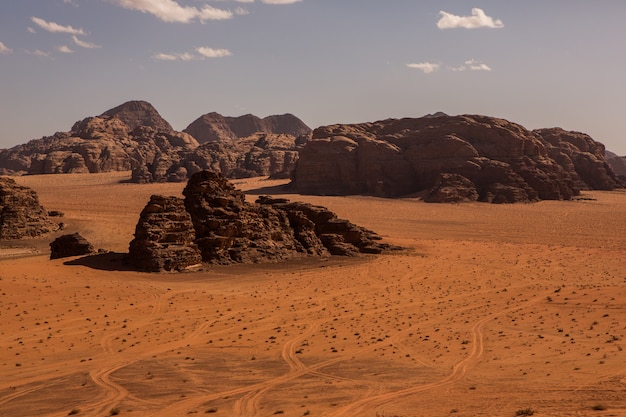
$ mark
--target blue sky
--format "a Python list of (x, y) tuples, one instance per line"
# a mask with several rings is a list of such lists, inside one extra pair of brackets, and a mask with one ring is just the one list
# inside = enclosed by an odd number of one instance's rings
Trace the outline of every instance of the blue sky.
[(505, 118), (530, 128), (557, 127), (586, 132), (618, 154), (626, 155), (626, 134), (621, 125), (626, 104), (626, 0), (387, 0), (0, 0), (0, 149), (69, 129), (75, 121), (98, 114), (129, 100), (138, 99), (149, 101), (179, 131), (201, 115), (213, 111), (229, 116), (293, 113), (313, 128), (325, 124), (366, 122), (392, 117), (417, 117), (438, 111), (454, 114), (482, 114)]

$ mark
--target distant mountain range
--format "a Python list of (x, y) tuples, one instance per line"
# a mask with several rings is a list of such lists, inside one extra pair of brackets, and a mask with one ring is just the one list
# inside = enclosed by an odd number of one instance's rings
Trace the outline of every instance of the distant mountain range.
[(251, 114), (234, 118), (212, 113), (201, 116), (182, 132), (175, 131), (150, 103), (143, 101), (130, 101), (94, 117), (89, 117), (75, 123), (69, 132), (61, 132), (8, 149), (0, 151), (0, 173), (10, 175), (33, 174), (88, 173), (129, 170), (133, 171), (132, 180), (138, 182), (184, 181), (193, 173), (203, 169), (217, 170), (230, 177), (244, 177), (270, 175), (287, 176), (293, 170), (298, 150), (306, 141), (312, 130), (295, 116), (289, 114), (273, 116), (261, 119)]
[(622, 187), (626, 174), (626, 158), (605, 151), (605, 146), (582, 133), (555, 129), (526, 130), (523, 126), (501, 119), (476, 115), (452, 116), (439, 112), (419, 118), (393, 119), (363, 124), (322, 126), (313, 131), (294, 115), (288, 114), (270, 116), (262, 119), (251, 114), (232, 118), (212, 112), (202, 115), (181, 132), (175, 131), (150, 103), (143, 101), (130, 101), (94, 117), (88, 117), (75, 123), (70, 130), (0, 151), (0, 174), (11, 175), (36, 174), (87, 173), (130, 170), (132, 182), (186, 181), (192, 174), (201, 170), (217, 171), (230, 178), (268, 176), (293, 179), (292, 186), (297, 192), (321, 194), (370, 194), (392, 197), (418, 193), (427, 201), (451, 201), (474, 200), (497, 202), (533, 201), (539, 199), (569, 199), (584, 189), (611, 189)]

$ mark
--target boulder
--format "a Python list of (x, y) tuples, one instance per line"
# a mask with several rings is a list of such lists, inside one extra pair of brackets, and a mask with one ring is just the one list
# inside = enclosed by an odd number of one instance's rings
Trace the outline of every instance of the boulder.
[(50, 259), (56, 259), (75, 256), (87, 255), (95, 252), (93, 245), (77, 232), (73, 234), (68, 234), (60, 236), (50, 243), (51, 252)]
[(141, 213), (135, 231), (135, 238), (130, 242), (128, 258), (129, 263), (140, 269), (153, 272), (164, 271), (180, 271), (201, 263), (200, 251), (195, 243), (195, 233), (190, 215), (186, 212), (183, 200), (176, 197), (167, 197), (159, 195), (153, 195), (148, 203)]
[(29, 188), (17, 184), (13, 179), (5, 177), (0, 177), (0, 239), (6, 240), (38, 237), (60, 229), (59, 225), (49, 220), (46, 210), (40, 205), (38, 197), (35, 191)]

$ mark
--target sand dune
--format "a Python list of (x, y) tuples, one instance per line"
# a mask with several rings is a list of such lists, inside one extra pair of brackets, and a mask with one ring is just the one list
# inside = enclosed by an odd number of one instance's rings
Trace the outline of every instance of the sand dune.
[[(379, 232), (388, 242), (409, 248), (399, 253), (353, 259), (338, 258), (256, 266), (208, 267), (201, 271), (181, 274), (146, 274), (127, 270), (118, 254), (127, 251), (139, 213), (152, 194), (180, 195), (184, 184), (119, 184), (129, 173), (20, 177), (17, 181), (36, 190), (44, 207), (65, 212), (66, 232), (79, 231), (97, 247), (115, 252), (97, 257), (49, 261), (47, 247), (53, 237), (3, 245), (0, 260), (0, 415), (10, 416), (183, 416), (187, 415), (246, 416), (514, 416), (532, 409), (539, 416), (626, 416), (626, 208), (626, 192), (588, 192), (587, 200), (499, 206), (486, 204), (430, 205), (412, 199), (388, 200), (370, 197), (285, 196), (326, 206), (342, 217)], [(281, 181), (237, 180), (252, 201), (259, 192), (280, 192)]]

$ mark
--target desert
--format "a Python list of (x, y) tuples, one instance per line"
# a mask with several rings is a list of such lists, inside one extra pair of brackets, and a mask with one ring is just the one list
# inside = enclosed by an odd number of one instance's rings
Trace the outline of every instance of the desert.
[[(3, 242), (0, 251), (0, 347), (0, 413), (10, 416), (171, 416), (194, 415), (239, 416), (405, 416), (626, 415), (626, 355), (623, 351), (626, 317), (626, 195), (624, 191), (585, 191), (575, 200), (498, 205), (474, 202), (431, 205), (414, 198), (387, 199), (370, 196), (327, 196), (293, 195), (281, 187), (286, 181), (261, 178), (232, 180), (250, 201), (266, 194), (322, 205), (355, 223), (378, 232), (386, 242), (406, 249), (383, 254), (354, 257), (331, 257), (252, 265), (206, 266), (197, 271), (155, 274), (134, 271), (123, 262), (141, 210), (153, 194), (180, 196), (184, 183), (128, 184), (129, 171), (94, 174), (39, 175), (15, 177), (15, 181), (36, 191), (44, 208), (63, 212), (64, 230), (42, 238)], [(77, 231), (103, 252), (92, 256), (49, 260), (49, 243), (55, 235)]]

